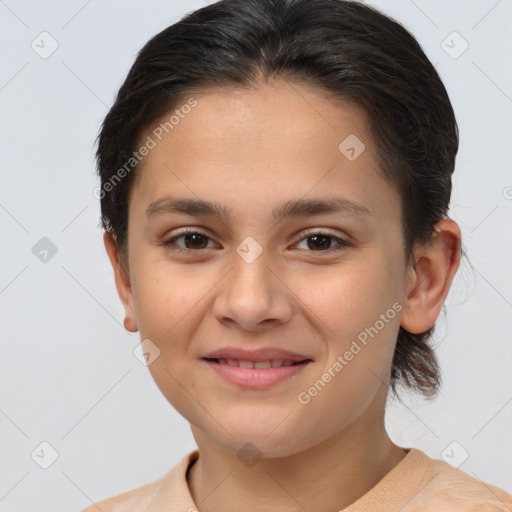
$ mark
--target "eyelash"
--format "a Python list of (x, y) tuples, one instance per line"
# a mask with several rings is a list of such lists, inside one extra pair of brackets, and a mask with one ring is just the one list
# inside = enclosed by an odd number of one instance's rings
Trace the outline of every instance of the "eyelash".
[[(174, 242), (179, 239), (188, 234), (197, 234), (210, 240), (212, 239), (207, 234), (195, 229), (189, 228), (163, 242), (163, 246), (179, 253), (185, 253), (189, 254), (208, 249), (187, 249), (177, 246)], [(317, 231), (307, 231), (299, 241), (300, 242), (310, 237), (318, 235), (322, 235), (337, 241), (340, 245), (336, 248), (330, 248), (326, 250), (308, 251), (309, 252), (318, 252), (323, 253), (336, 251), (352, 246), (348, 241), (325, 232)]]

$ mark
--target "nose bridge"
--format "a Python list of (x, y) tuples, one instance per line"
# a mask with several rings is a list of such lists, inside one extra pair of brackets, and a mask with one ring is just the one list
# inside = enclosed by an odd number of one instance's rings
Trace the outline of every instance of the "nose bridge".
[(229, 318), (248, 329), (271, 319), (285, 321), (291, 312), (291, 306), (287, 297), (286, 288), (276, 276), (273, 269), (269, 251), (262, 246), (255, 238), (248, 236), (236, 247), (232, 262), (232, 267), (222, 288), (221, 296), (217, 298), (215, 312), (219, 320)]
[(269, 265), (270, 261), (268, 249), (265, 249), (253, 236), (247, 236), (236, 248), (236, 254), (233, 258), (234, 267), (232, 271), (231, 281), (232, 287), (230, 291), (232, 298), (237, 298), (242, 305), (247, 300), (253, 307), (260, 308), (267, 304), (271, 298), (273, 285), (272, 280), (269, 274), (272, 274)]

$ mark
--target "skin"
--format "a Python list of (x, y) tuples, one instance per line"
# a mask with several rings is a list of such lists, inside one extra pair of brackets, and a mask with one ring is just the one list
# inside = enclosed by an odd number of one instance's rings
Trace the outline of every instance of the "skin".
[[(316, 88), (278, 81), (248, 89), (213, 89), (193, 95), (199, 104), (145, 158), (129, 198), (128, 262), (124, 260), (110, 234), (105, 233), (104, 243), (114, 270), (117, 290), (126, 312), (124, 324), (129, 331), (139, 331), (141, 340), (150, 339), (161, 352), (148, 369), (167, 400), (189, 421), (201, 455), (190, 471), (189, 488), (199, 511), (206, 512), (243, 510), (249, 502), (252, 510), (325, 511), (340, 510), (357, 500), (403, 459), (407, 452), (391, 441), (384, 428), (384, 409), (394, 348), (400, 325), (411, 332), (425, 332), (435, 323), (459, 264), (461, 233), (455, 221), (443, 220), (437, 226), (437, 234), (427, 247), (417, 247), (413, 264), (406, 263), (401, 228), (401, 202), (395, 187), (381, 176), (377, 163), (377, 153), (365, 128), (365, 114), (357, 105), (335, 100)], [(244, 390), (222, 380), (201, 360), (209, 351), (228, 346), (247, 348), (277, 347), (307, 355), (314, 361), (294, 377), (265, 390)], [(360, 217), (346, 212), (272, 220), (271, 208), (291, 199), (341, 197), (365, 205), (372, 213)], [(396, 302), (403, 308), (306, 406), (298, 402), (298, 393), (308, 390), (366, 328), (373, 325)], [(233, 209), (232, 219), (167, 212), (149, 218), (144, 212), (150, 203), (166, 195), (214, 201)], [(190, 251), (185, 255), (163, 245), (187, 226), (206, 234), (198, 249), (182, 236), (175, 244)], [(355, 134), (367, 147), (355, 161), (348, 160), (337, 147), (350, 134)], [(237, 254), (236, 249), (248, 235), (256, 240), (263, 252), (250, 264)], [(257, 447), (262, 459), (249, 468), (236, 455), (248, 441)], [(334, 237), (314, 244), (305, 229), (350, 241), (350, 246), (340, 248)]]

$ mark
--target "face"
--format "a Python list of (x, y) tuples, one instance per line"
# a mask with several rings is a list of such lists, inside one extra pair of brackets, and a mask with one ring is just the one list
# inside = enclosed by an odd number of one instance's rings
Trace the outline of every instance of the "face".
[[(129, 323), (151, 349), (149, 370), (164, 396), (192, 425), (195, 434), (207, 436), (235, 452), (250, 441), (267, 457), (290, 455), (312, 447), (359, 421), (382, 415), (387, 381), (408, 287), (408, 275), (403, 252), (399, 193), (379, 173), (376, 151), (366, 131), (364, 112), (352, 104), (336, 101), (317, 89), (279, 81), (252, 89), (209, 90), (193, 96), (198, 104), (179, 120), (161, 141), (148, 130), (156, 145), (145, 158), (129, 198), (129, 283), (124, 300)], [(216, 214), (193, 203), (200, 200), (218, 207)]]

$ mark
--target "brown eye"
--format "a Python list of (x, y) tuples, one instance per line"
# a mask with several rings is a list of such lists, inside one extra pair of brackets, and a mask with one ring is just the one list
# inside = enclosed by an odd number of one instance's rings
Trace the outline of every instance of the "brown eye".
[(307, 240), (311, 240), (313, 242), (310, 244), (308, 244), (308, 248), (315, 249), (330, 249), (331, 241), (334, 238), (329, 236), (323, 235), (315, 235), (307, 237)]
[[(204, 249), (213, 248), (208, 246), (208, 242), (212, 239), (207, 235), (199, 231), (191, 229), (187, 229), (169, 239), (162, 244), (173, 251), (192, 254), (195, 250), (197, 252)], [(314, 232), (305, 234), (307, 235), (301, 239), (300, 243), (306, 242), (306, 250), (309, 252), (326, 252), (344, 249), (351, 245), (348, 241), (325, 232)], [(180, 245), (175, 242), (183, 238), (183, 245)], [(332, 247), (333, 240), (338, 246)]]
[[(207, 245), (209, 238), (207, 235), (198, 231), (188, 230), (174, 236), (168, 240), (163, 243), (163, 245), (179, 252), (184, 252), (197, 250), (204, 249), (208, 248)], [(176, 244), (176, 240), (183, 239), (184, 247)]]
[[(306, 240), (306, 249), (310, 252), (325, 252), (333, 250), (338, 250), (350, 246), (349, 242), (343, 239), (327, 233), (321, 232), (316, 232), (312, 233), (307, 233), (300, 243)], [(339, 246), (332, 248), (331, 245), (332, 241), (335, 241)]]

